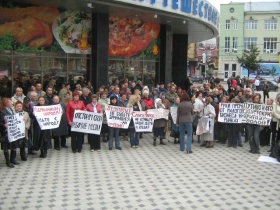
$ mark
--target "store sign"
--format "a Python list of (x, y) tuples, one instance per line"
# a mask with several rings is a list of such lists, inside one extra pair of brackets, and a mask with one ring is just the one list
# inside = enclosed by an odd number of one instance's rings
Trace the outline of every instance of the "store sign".
[[(218, 11), (207, 1), (203, 0), (129, 0), (135, 4), (142, 6), (151, 7), (155, 9), (158, 9), (163, 10), (168, 12), (172, 12), (177, 11), (175, 12), (181, 15), (184, 14), (187, 14), (196, 18), (204, 19), (205, 20), (210, 22), (214, 25), (218, 27), (219, 23)], [(127, 3), (127, 0), (117, 0), (123, 2)]]

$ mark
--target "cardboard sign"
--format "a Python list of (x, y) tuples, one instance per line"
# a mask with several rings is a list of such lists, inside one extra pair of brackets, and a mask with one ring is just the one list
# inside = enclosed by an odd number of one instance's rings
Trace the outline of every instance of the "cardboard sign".
[(170, 110), (161, 108), (159, 109), (149, 109), (148, 108), (147, 113), (152, 114), (154, 114), (154, 118), (155, 120), (158, 119), (164, 119), (168, 120), (169, 111)]
[(103, 119), (103, 115), (102, 113), (86, 112), (88, 111), (75, 110), (73, 121), (71, 128), (71, 131), (75, 131), (77, 132), (95, 134), (100, 135), (102, 124)]
[(62, 112), (63, 114), (63, 111), (60, 104), (56, 105), (46, 106), (35, 106), (33, 107), (35, 116), (42, 131), (43, 130), (58, 128), (60, 123)]
[(25, 123), (23, 119), (23, 117), (24, 113), (22, 112), (18, 113), (14, 114), (16, 115), (11, 115), (5, 116), (5, 118), (7, 122), (8, 126), (7, 130), (9, 142), (11, 142), (15, 141), (19, 139), (25, 138)]
[(273, 106), (271, 105), (260, 104), (250, 103), (244, 103), (243, 122), (251, 124), (256, 124), (260, 125), (269, 126), (272, 118), (272, 114)]
[(152, 132), (153, 128), (154, 120), (154, 114), (149, 114), (146, 112), (136, 111), (132, 113), (132, 116), (136, 132)]
[(107, 121), (109, 127), (120, 128), (128, 128), (131, 118), (132, 110), (131, 108), (127, 108), (123, 107), (115, 106), (108, 105), (105, 109)]
[(174, 124), (176, 124), (177, 117), (177, 113), (178, 107), (171, 107), (170, 110), (171, 116)]
[(239, 103), (221, 103), (219, 104), (220, 108), (219, 111), (218, 120), (219, 122), (230, 123), (242, 123), (243, 111), (243, 104)]

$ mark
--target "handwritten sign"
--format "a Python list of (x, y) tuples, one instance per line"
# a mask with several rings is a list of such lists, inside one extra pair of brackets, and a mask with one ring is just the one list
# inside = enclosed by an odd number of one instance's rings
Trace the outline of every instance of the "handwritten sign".
[(220, 106), (219, 111), (218, 120), (219, 122), (230, 123), (242, 123), (243, 111), (243, 104), (239, 103), (220, 103), (219, 106)]
[(261, 104), (249, 103), (244, 103), (243, 122), (251, 124), (255, 124), (269, 126), (272, 118), (272, 113), (273, 107), (270, 105)]
[(71, 128), (71, 131), (74, 131), (84, 133), (88, 133), (93, 134), (100, 135), (102, 124), (103, 119), (103, 115), (102, 113), (86, 112), (88, 111), (75, 110), (73, 121)]
[(169, 111), (168, 109), (164, 109), (160, 108), (161, 109), (149, 109), (148, 108), (147, 113), (152, 114), (154, 114), (154, 118), (155, 120), (158, 119), (164, 119), (168, 120)]
[(132, 116), (136, 132), (152, 132), (153, 128), (154, 120), (154, 114), (147, 114), (149, 113), (138, 111), (136, 111), (132, 113)]
[(109, 127), (120, 128), (128, 128), (131, 119), (132, 109), (130, 108), (121, 107), (108, 105), (105, 109), (106, 116), (108, 124)]
[(35, 116), (42, 131), (43, 130), (57, 128), (59, 127), (60, 122), (63, 111), (60, 104), (56, 105), (46, 106), (35, 106), (33, 107)]
[(15, 141), (19, 139), (25, 138), (25, 123), (23, 119), (23, 112), (19, 112), (21, 113), (16, 113), (15, 115), (11, 115), (5, 116), (5, 118), (7, 122), (8, 126), (7, 130), (8, 132), (8, 136), (9, 142), (11, 142)]
[(170, 110), (171, 116), (174, 124), (176, 124), (177, 117), (177, 113), (178, 107), (171, 107)]

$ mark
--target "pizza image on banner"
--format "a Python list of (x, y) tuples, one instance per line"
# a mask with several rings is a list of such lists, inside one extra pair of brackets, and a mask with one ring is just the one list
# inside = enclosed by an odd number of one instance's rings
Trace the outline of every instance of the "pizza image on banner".
[(109, 21), (109, 56), (133, 56), (143, 51), (149, 47), (153, 40), (157, 39), (160, 31), (160, 24), (156, 23), (145, 22), (138, 18), (129, 19), (112, 16), (110, 16)]

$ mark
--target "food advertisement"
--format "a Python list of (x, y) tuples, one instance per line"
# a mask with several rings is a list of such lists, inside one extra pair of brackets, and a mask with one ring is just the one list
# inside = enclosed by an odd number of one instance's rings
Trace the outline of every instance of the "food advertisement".
[[(66, 53), (85, 54), (91, 54), (91, 49), (92, 38), (92, 16), (88, 13), (77, 11), (61, 11), (55, 7), (35, 6), (21, 6), (17, 5), (0, 3), (0, 50), (8, 50), (42, 52), (48, 51), (53, 52), (57, 52), (62, 51)], [(130, 19), (126, 18), (121, 18), (114, 16), (109, 16), (109, 56), (116, 56), (129, 57), (133, 56), (159, 58), (159, 41), (158, 37), (160, 30), (160, 24), (144, 22), (141, 18), (135, 17)]]

